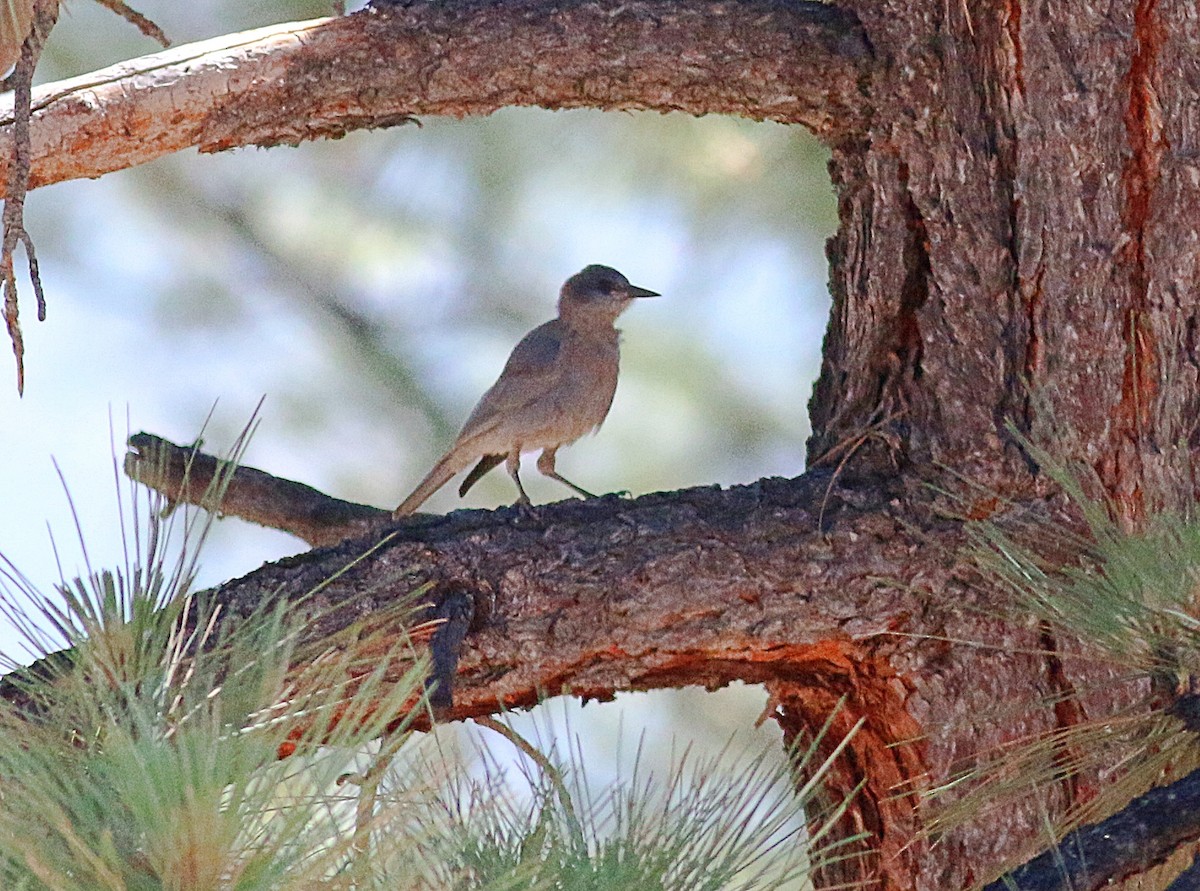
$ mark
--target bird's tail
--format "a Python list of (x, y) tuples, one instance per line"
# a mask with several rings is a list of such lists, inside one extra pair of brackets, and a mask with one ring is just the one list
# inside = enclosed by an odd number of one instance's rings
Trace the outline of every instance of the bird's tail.
[(467, 464), (475, 456), (467, 456), (465, 461), (463, 455), (455, 448), (441, 458), (416, 488), (393, 512), (393, 518), (401, 518), (411, 514)]

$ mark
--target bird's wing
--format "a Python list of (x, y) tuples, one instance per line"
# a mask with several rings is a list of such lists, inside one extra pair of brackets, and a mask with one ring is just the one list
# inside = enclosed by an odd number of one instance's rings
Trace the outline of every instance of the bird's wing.
[(478, 480), (488, 472), (505, 460), (506, 454), (483, 455), (476, 465), (464, 479), (458, 490), (459, 496), (463, 497)]
[(467, 479), (463, 491), (484, 473), (500, 462), (512, 446), (515, 436), (503, 426), (506, 421), (514, 424), (519, 432), (523, 423), (522, 411), (552, 390), (557, 378), (557, 360), (562, 348), (565, 327), (557, 319), (538, 327), (525, 336), (513, 350), (498, 381), (482, 397), (465, 424), (456, 441), (413, 492), (393, 513), (397, 517), (410, 514), (452, 477), (472, 462), (482, 458), (480, 465)]
[(515, 416), (531, 403), (545, 396), (554, 386), (559, 377), (558, 358), (561, 352), (565, 333), (563, 323), (555, 319), (532, 330), (514, 348), (497, 382), (483, 395), (466, 422), (458, 438), (459, 443), (483, 436), (493, 431), (505, 418)]

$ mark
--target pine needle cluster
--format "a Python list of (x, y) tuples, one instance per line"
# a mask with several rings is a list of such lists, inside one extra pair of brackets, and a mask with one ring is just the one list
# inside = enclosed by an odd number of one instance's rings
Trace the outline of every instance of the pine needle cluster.
[[(1003, 516), (970, 524), (974, 544), (971, 556), (985, 581), (1010, 593), (1005, 620), (1035, 627), (1043, 644), (1052, 644), (1040, 657), (1063, 665), (1066, 678), (1085, 673), (1105, 678), (1106, 694), (1119, 691), (1125, 705), (1112, 714), (1090, 715), (1075, 711), (1053, 731), (1019, 739), (985, 756), (977, 765), (930, 793), (938, 806), (931, 830), (934, 834), (1024, 798), (1041, 798), (1049, 789), (1076, 790), (1059, 816), (1044, 815), (1046, 843), (1056, 843), (1072, 830), (1115, 813), (1148, 789), (1180, 778), (1200, 765), (1198, 683), (1200, 676), (1200, 519), (1172, 514), (1151, 515), (1133, 529), (1107, 499), (1089, 496), (1079, 478), (1039, 451), (1034, 456), (1060, 487), (1079, 522), (1070, 528), (1035, 516)], [(1096, 691), (1073, 684), (1044, 700), (1050, 710)], [(1077, 782), (1085, 783), (1087, 794), (1079, 794)]]

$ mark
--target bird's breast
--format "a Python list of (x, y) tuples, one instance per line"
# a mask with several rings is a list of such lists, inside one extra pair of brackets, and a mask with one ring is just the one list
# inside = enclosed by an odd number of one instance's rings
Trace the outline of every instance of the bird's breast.
[(591, 421), (590, 429), (601, 422), (608, 411), (617, 384), (619, 361), (619, 349), (615, 341), (611, 343), (583, 340), (575, 344), (569, 344), (569, 359), (564, 365), (567, 382), (566, 389), (572, 392), (577, 399), (580, 406), (589, 409), (584, 412)]
[(615, 337), (609, 342), (586, 338), (574, 338), (568, 337), (560, 357), (558, 386), (554, 388), (554, 406), (551, 414), (555, 417), (554, 429), (548, 438), (557, 440), (557, 444), (569, 443), (596, 429), (604, 420), (611, 406), (617, 382), (619, 357), (619, 350)]

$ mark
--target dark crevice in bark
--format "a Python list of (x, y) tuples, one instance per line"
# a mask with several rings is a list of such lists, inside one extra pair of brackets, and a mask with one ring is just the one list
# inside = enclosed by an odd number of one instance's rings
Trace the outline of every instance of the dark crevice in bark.
[(1116, 419), (1118, 436), (1116, 461), (1107, 462), (1112, 472), (1101, 475), (1128, 520), (1138, 524), (1146, 514), (1145, 495), (1140, 479), (1142, 470), (1140, 452), (1150, 431), (1159, 384), (1159, 346), (1150, 318), (1150, 274), (1146, 248), (1146, 238), (1152, 212), (1152, 205), (1166, 145), (1158, 96), (1159, 60), (1164, 40), (1163, 26), (1158, 13), (1158, 0), (1139, 0), (1134, 10), (1133, 52), (1128, 76), (1129, 98), (1124, 120), (1131, 152), (1122, 170), (1123, 202), (1121, 213), (1127, 241), (1118, 258), (1128, 273), (1129, 295), (1122, 332), (1126, 350), (1120, 402)]
[[(1045, 359), (1044, 346), (1041, 335), (1044, 292), (1044, 282), (1047, 269), (1045, 258), (1041, 257), (1038, 262), (1024, 304), (1027, 331), (1023, 369), (1024, 381), (1014, 381), (1015, 386), (1025, 389), (1036, 384)], [(1026, 405), (1025, 418), (1027, 425), (1032, 421), (1032, 409), (1028, 391), (1024, 400)]]
[[(919, 381), (922, 374), (921, 363), (923, 352), (920, 312), (929, 298), (929, 283), (932, 275), (928, 234), (925, 221), (908, 186), (910, 169), (903, 162), (899, 167), (899, 178), (904, 190), (902, 195), (903, 211), (907, 227), (907, 239), (904, 247), (903, 262), (906, 275), (900, 297), (899, 309), (896, 320), (893, 354), (895, 360), (894, 377), (881, 381), (881, 402), (886, 401), (889, 384), (903, 393), (911, 382)], [(907, 402), (907, 393), (899, 398)]]
[[(1057, 638), (1050, 624), (1044, 621), (1039, 624), (1039, 642), (1045, 657), (1046, 680), (1050, 690), (1048, 697), (1054, 704), (1054, 712), (1057, 731), (1066, 731), (1086, 722), (1087, 716), (1064, 666)], [(1056, 765), (1063, 769), (1060, 780), (1068, 807), (1075, 807), (1094, 795), (1095, 791), (1079, 772), (1070, 769), (1070, 765), (1080, 763), (1081, 759), (1072, 753), (1066, 743), (1059, 743), (1054, 756)]]
[(1021, 32), (1022, 20), (1022, 0), (1007, 0), (1005, 11), (1005, 28), (1011, 47), (1013, 62), (1013, 83), (1018, 93), (1024, 93), (1024, 51)]
[(1133, 308), (1145, 311), (1149, 281), (1145, 236), (1151, 213), (1151, 206), (1166, 146), (1163, 131), (1162, 111), (1158, 101), (1159, 57), (1163, 41), (1162, 25), (1157, 12), (1158, 0), (1139, 0), (1134, 12), (1134, 49), (1128, 76), (1129, 100), (1125, 115), (1125, 123), (1131, 151), (1123, 172), (1124, 200), (1123, 219), (1130, 241), (1124, 256), (1131, 273), (1133, 288)]

